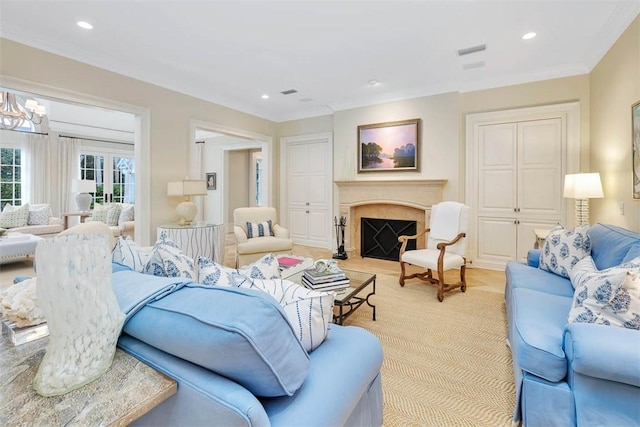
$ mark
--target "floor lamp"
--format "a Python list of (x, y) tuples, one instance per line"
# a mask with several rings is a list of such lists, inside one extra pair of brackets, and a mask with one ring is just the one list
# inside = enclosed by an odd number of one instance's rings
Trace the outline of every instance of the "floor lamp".
[(589, 198), (604, 198), (603, 191), (599, 173), (579, 173), (577, 174), (568, 174), (565, 176), (564, 191), (564, 198), (575, 198), (575, 226), (589, 225)]

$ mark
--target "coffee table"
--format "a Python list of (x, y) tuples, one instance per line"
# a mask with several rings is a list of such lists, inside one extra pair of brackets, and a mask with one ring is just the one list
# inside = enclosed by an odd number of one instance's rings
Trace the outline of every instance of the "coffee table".
[(43, 240), (43, 238), (34, 235), (15, 232), (9, 232), (0, 238), (0, 259), (11, 258), (25, 256), (34, 255), (36, 247), (39, 241)]
[[(345, 320), (363, 304), (365, 303), (373, 308), (373, 320), (376, 321), (376, 307), (368, 299), (375, 294), (376, 288), (376, 275), (374, 274), (342, 269), (350, 280), (350, 286), (336, 293), (333, 306), (337, 307), (338, 314), (334, 314), (334, 323), (342, 325)], [(366, 296), (362, 295), (371, 284), (370, 292)]]

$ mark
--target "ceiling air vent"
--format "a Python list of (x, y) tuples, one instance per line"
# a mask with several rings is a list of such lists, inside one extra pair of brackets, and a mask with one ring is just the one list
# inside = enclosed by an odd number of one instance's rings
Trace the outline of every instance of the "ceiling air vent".
[(294, 89), (290, 89), (288, 90), (282, 91), (281, 94), (286, 95), (288, 95), (293, 94), (298, 92), (298, 91)]
[(304, 102), (302, 103), (311, 102), (314, 100), (311, 98), (303, 98), (298, 100), (300, 101), (298, 102)]
[(461, 49), (457, 50), (458, 56), (463, 56), (478, 52), (480, 52), (486, 50), (486, 44), (481, 44), (483, 45), (479, 45), (471, 47)]
[(486, 61), (479, 61), (477, 62), (466, 64), (463, 65), (463, 69), (466, 70), (484, 67), (486, 65), (485, 62)]

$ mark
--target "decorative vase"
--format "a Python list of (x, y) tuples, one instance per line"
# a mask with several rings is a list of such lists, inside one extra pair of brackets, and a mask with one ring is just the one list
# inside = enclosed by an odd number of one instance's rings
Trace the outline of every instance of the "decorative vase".
[(36, 256), (38, 267), (38, 278), (37, 295), (41, 309), (47, 320), (50, 338), (45, 354), (35, 377), (33, 386), (37, 393), (44, 396), (53, 396), (63, 394), (78, 388), (100, 377), (111, 365), (116, 349), (116, 345), (125, 317), (121, 311), (111, 286), (111, 259), (106, 236), (98, 234), (64, 235), (43, 240), (37, 245)]

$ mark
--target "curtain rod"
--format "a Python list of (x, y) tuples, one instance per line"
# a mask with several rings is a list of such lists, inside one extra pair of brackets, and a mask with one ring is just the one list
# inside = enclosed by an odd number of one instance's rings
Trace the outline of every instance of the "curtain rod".
[(35, 134), (48, 136), (49, 135), (48, 133), (36, 132), (27, 131), (12, 129), (8, 129), (0, 128), (2, 130), (14, 132), (24, 133), (29, 134)]
[(134, 143), (120, 142), (107, 140), (90, 138), (81, 137), (77, 137), (66, 135), (64, 135), (60, 134), (59, 137), (74, 139), (78, 139), (90, 141), (100, 142), (104, 142), (112, 144), (118, 144), (131, 146), (135, 145)]

